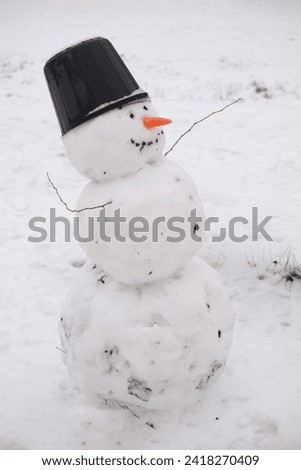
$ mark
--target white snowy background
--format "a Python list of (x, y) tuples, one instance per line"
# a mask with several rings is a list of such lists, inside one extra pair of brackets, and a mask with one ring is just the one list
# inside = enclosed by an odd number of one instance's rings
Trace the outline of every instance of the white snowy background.
[[(84, 0), (0, 0), (1, 181), (0, 190), (1, 211), (0, 410), (0, 449), (216, 449), (301, 449), (301, 284), (299, 267), (301, 262), (301, 47), (301, 3), (297, 0), (151, 0)], [(123, 410), (104, 410), (93, 407), (73, 388), (60, 356), (57, 322), (63, 299), (85, 257), (76, 242), (65, 243), (61, 229), (55, 243), (28, 243), (28, 220), (35, 216), (49, 217), (49, 207), (56, 207), (58, 213), (69, 217), (46, 179), (47, 170), (72, 207), (86, 182), (73, 168), (65, 156), (58, 126), (43, 75), (43, 64), (53, 53), (73, 43), (94, 36), (108, 37), (121, 54), (140, 85), (149, 92), (160, 115), (174, 119), (167, 130), (167, 149), (194, 121), (242, 96), (244, 101), (205, 121), (184, 138), (168, 157), (181, 164), (196, 182), (207, 216), (219, 216), (223, 225), (235, 214), (250, 218), (251, 206), (259, 206), (259, 217), (274, 216), (268, 227), (274, 241), (235, 243), (228, 240), (213, 244), (209, 238), (199, 255), (218, 269), (230, 294), (236, 316), (235, 336), (231, 355), (224, 374), (198, 406), (185, 411), (161, 412), (141, 411), (139, 420)]]

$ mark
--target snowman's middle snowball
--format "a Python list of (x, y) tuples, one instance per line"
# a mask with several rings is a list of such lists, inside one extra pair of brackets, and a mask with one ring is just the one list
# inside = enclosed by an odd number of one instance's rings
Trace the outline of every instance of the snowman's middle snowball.
[[(108, 201), (113, 202), (103, 209), (105, 217), (113, 217), (116, 210), (120, 210), (120, 215), (126, 218), (126, 222), (120, 223), (120, 232), (126, 241), (118, 241), (115, 237), (115, 231), (114, 222), (105, 222), (105, 235), (112, 241), (104, 241), (100, 234), (99, 209), (83, 211), (79, 213), (79, 232), (81, 237), (91, 236), (91, 228), (93, 224), (93, 240), (80, 243), (89, 259), (109, 273), (115, 280), (128, 284), (144, 283), (164, 278), (172, 274), (198, 251), (201, 242), (192, 239), (191, 234), (192, 229), (201, 237), (203, 233), (204, 216), (201, 202), (194, 184), (191, 179), (181, 167), (167, 159), (160, 159), (148, 164), (137, 172), (111, 181), (100, 183), (92, 181), (85, 187), (78, 200), (77, 209), (100, 205)], [(132, 240), (129, 234), (129, 222), (136, 217), (142, 217), (147, 220), (150, 230), (145, 241), (139, 242)], [(174, 240), (179, 237), (179, 233), (172, 233), (167, 226), (167, 222), (173, 217), (180, 217), (185, 222), (173, 224), (184, 229), (185, 237), (180, 241)], [(202, 221), (192, 228), (189, 218), (193, 210)], [(165, 219), (158, 224), (153, 221), (159, 217)], [(158, 241), (153, 240), (158, 236)], [(171, 236), (174, 241), (170, 241)]]

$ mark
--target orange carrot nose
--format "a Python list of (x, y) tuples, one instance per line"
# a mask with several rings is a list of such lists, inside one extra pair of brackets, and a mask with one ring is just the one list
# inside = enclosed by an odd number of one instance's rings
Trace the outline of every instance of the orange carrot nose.
[(142, 120), (145, 127), (149, 129), (160, 126), (163, 126), (171, 123), (173, 121), (171, 120), (166, 118), (156, 117), (143, 117)]

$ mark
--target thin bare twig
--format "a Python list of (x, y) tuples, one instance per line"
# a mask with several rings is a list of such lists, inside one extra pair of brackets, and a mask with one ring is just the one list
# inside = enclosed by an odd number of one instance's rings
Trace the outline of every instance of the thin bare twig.
[[(98, 394), (96, 395), (103, 401), (106, 406), (113, 405), (114, 409), (117, 406), (126, 411), (129, 412), (130, 415), (138, 419), (141, 419), (139, 415), (137, 414), (128, 406), (119, 402), (118, 400), (114, 399), (107, 399), (103, 397), (102, 397)], [(151, 422), (147, 421), (148, 422), (144, 422), (144, 425), (148, 426), (153, 429), (155, 430), (156, 429), (155, 425)]]
[(107, 202), (103, 204), (91, 207), (88, 207), (80, 209), (71, 209), (67, 204), (62, 198), (57, 188), (54, 184), (50, 177), (49, 173), (47, 171), (47, 177), (51, 185), (52, 186), (61, 202), (63, 203), (67, 210), (73, 213), (79, 213), (88, 210), (93, 210), (99, 208), (103, 208), (108, 205), (112, 203), (112, 201)]
[(66, 354), (67, 352), (63, 350), (58, 347), (55, 348), (60, 351), (61, 351), (61, 352)]
[(118, 406), (127, 411), (134, 417), (140, 419), (140, 416), (135, 413), (127, 406), (122, 404), (118, 401), (116, 399), (112, 400), (110, 399), (109, 401), (113, 402), (111, 403), (116, 403)]
[(145, 424), (153, 429), (156, 429), (153, 423), (149, 422), (145, 422)]
[(238, 98), (238, 99), (231, 103), (223, 107), (223, 108), (212, 112), (203, 118), (193, 123), (191, 127), (179, 137), (169, 150), (166, 152), (164, 156), (166, 157), (174, 148), (183, 137), (188, 133), (198, 124), (204, 121), (215, 114), (223, 112), (225, 109), (243, 100), (242, 98)]

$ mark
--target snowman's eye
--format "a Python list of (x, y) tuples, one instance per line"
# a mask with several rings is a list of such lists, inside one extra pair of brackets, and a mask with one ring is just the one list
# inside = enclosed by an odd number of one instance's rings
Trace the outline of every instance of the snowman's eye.
[(147, 106), (144, 106), (143, 108), (144, 110), (148, 110)]
[(134, 114), (132, 113), (130, 113), (130, 118), (133, 119), (134, 118)]

